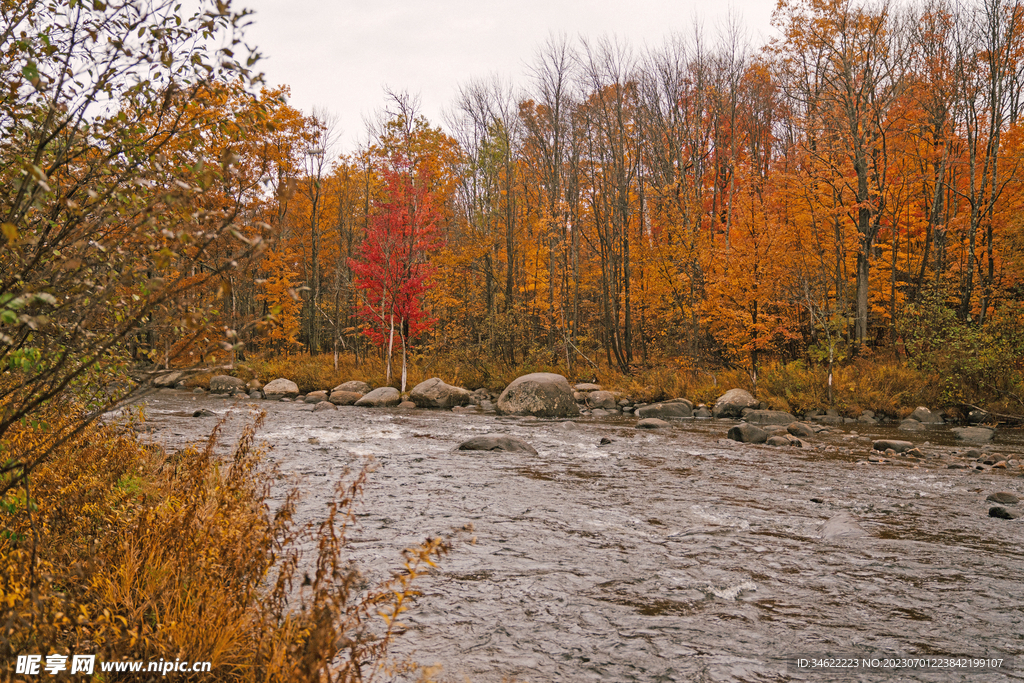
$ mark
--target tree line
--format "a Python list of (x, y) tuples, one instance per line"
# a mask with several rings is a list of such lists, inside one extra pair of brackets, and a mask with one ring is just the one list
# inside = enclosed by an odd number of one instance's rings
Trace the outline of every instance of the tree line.
[(1021, 158), (1022, 6), (1005, 0), (966, 4), (937, 0), (916, 5), (838, 0), (789, 0), (773, 16), (778, 37), (762, 45), (751, 45), (738, 22), (710, 37), (697, 26), (645, 51), (608, 39), (551, 38), (537, 50), (527, 81), (515, 84), (498, 77), (466, 83), (448, 108), (443, 127), (422, 117), (413, 96), (390, 92), (387, 106), (356, 152), (337, 154), (337, 125), (328, 111), (300, 112), (287, 104), (287, 87), (257, 89), (226, 77), (197, 99), (156, 88), (168, 116), (209, 117), (203, 137), (168, 141), (161, 158), (181, 182), (203, 188), (186, 208), (225, 217), (242, 244), (260, 244), (242, 259), (210, 246), (208, 260), (176, 251), (148, 253), (135, 269), (211, 280), (174, 301), (206, 316), (189, 327), (179, 316), (141, 315), (131, 339), (135, 359), (199, 361), (216, 353), (274, 352), (395, 353), (415, 349), (466, 363), (608, 365), (624, 372), (668, 358), (691, 367), (742, 366), (754, 379), (765, 360), (807, 359), (828, 364), (881, 349), (922, 362), (934, 350), (980, 341), (1020, 358), (1021, 268)]

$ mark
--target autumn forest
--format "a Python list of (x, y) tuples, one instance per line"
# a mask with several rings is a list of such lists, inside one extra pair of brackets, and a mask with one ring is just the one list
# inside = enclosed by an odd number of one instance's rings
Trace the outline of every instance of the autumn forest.
[(268, 239), (268, 249), (224, 276), (223, 325), (238, 330), (272, 312), (275, 325), (245, 338), (247, 350), (397, 354), (399, 350), (515, 366), (535, 361), (577, 367), (596, 360), (623, 373), (667, 359), (693, 367), (739, 367), (753, 377), (767, 361), (828, 364), (880, 349), (913, 363), (950, 344), (969, 356), (980, 337), (995, 356), (1020, 358), (1022, 239), (1021, 120), (1024, 79), (1024, 13), (1018, 5), (991, 1), (974, 5), (856, 5), (840, 2), (782, 3), (774, 20), (782, 37), (762, 46), (746, 45), (739, 25), (718, 38), (683, 33), (647, 53), (606, 39), (552, 39), (538, 49), (529, 81), (512, 84), (497, 78), (466, 83), (442, 126), (418, 115), (415, 97), (395, 92), (364, 148), (340, 158), (330, 153), (337, 127), (328, 112), (299, 112), (286, 105), (287, 88), (240, 94), (227, 82), (200, 103), (228, 119), (256, 121), (241, 140), (226, 136), (176, 151), (191, 164), (217, 165), (230, 153), (232, 170), (203, 199), (237, 212), (241, 228)]
[[(355, 151), (342, 154), (337, 117), (290, 106), (288, 85), (265, 82), (258, 49), (244, 40), (252, 12), (209, 0), (190, 15), (174, 0), (0, 0), (0, 625), (0, 660), (21, 666), (89, 651), (103, 661), (205, 657), (221, 681), (368, 680), (391, 673), (386, 655), (413, 594), (409, 584), (452, 549), (451, 538), (432, 537), (401, 555), (400, 568), (371, 586), (346, 553), (370, 465), (329, 455), (346, 474), (315, 502), (324, 517), (298, 519), (301, 490), (279, 491), (279, 473), (257, 439), (267, 412), (256, 407), (228, 455), (217, 444), (230, 416), (198, 407), (220, 401), (204, 391), (216, 372), (235, 384), (285, 378), (306, 394), (349, 380), (402, 389), (433, 377), (492, 396), (520, 375), (546, 370), (612, 390), (609, 407), (682, 397), (709, 404), (731, 387), (753, 392), (748, 404), (801, 414), (829, 408), (838, 424), (869, 410), (896, 419), (925, 404), (946, 414), (1020, 425), (1024, 399), (1024, 5), (1011, 0), (893, 2), (838, 0), (781, 0), (774, 16), (776, 39), (753, 45), (739, 22), (717, 31), (685, 26), (659, 45), (643, 49), (606, 38), (553, 36), (538, 48), (521, 83), (488, 76), (463, 85), (439, 122), (425, 118), (413, 93), (392, 90)], [(145, 410), (130, 403), (177, 370), (177, 401), (197, 401), (177, 416), (209, 435), (206, 444), (171, 450), (146, 439)], [(305, 410), (288, 396), (276, 419)], [(716, 476), (740, 461), (715, 463)]]

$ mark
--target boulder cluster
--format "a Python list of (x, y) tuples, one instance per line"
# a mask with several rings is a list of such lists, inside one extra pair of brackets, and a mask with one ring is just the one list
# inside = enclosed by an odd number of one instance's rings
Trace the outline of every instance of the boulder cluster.
[[(788, 412), (771, 409), (744, 389), (735, 388), (725, 391), (711, 407), (681, 397), (652, 403), (637, 402), (626, 396), (605, 389), (594, 381), (570, 385), (565, 377), (551, 373), (532, 373), (516, 378), (498, 396), (483, 387), (473, 390), (451, 385), (436, 377), (425, 380), (404, 394), (392, 387), (372, 387), (364, 381), (347, 381), (329, 390), (316, 390), (302, 395), (296, 382), (280, 377), (264, 385), (258, 380), (247, 381), (227, 375), (217, 375), (209, 381), (209, 392), (217, 396), (312, 403), (315, 411), (336, 410), (338, 406), (381, 408), (450, 410), (459, 413), (491, 413), (545, 418), (604, 417), (635, 417), (638, 430), (665, 429), (682, 420), (715, 418), (740, 421), (728, 428), (727, 437), (733, 441), (781, 447), (807, 448), (814, 436), (833, 425), (874, 424), (886, 418), (865, 409), (858, 418), (840, 415), (837, 410), (809, 411), (800, 419)], [(887, 463), (895, 456), (912, 457), (920, 453), (909, 440), (877, 440), (866, 463)], [(978, 423), (989, 416), (974, 411), (968, 419), (970, 425), (951, 429), (955, 438), (968, 443), (981, 444), (994, 440), (995, 429)], [(925, 432), (944, 423), (943, 416), (922, 406), (917, 408), (898, 425), (901, 432)], [(184, 387), (180, 373), (166, 372), (155, 377), (153, 385)], [(951, 463), (950, 467), (999, 466), (979, 462), (969, 464)], [(205, 389), (197, 388), (194, 392), (205, 393)]]

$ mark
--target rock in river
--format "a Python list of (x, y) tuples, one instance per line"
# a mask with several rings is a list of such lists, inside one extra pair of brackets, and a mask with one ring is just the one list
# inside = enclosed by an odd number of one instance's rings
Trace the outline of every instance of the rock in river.
[(590, 392), (586, 397), (586, 401), (589, 406), (596, 409), (600, 409), (611, 410), (617, 408), (617, 401), (614, 395), (610, 392), (601, 390)]
[(1014, 494), (1007, 492), (995, 492), (987, 496), (986, 500), (989, 501), (1004, 504), (1016, 504), (1019, 502), (1019, 498)]
[(1008, 510), (1007, 508), (1000, 506), (994, 506), (989, 509), (988, 514), (989, 517), (1004, 519), (1016, 519), (1020, 517), (1020, 513), (1015, 511)]
[(898, 427), (899, 431), (924, 431), (926, 428), (922, 422), (909, 418), (902, 421)]
[(764, 430), (757, 426), (749, 423), (743, 423), (730, 428), (727, 435), (729, 439), (745, 443), (765, 443), (768, 438), (768, 433)]
[(531, 415), (539, 417), (567, 417), (579, 415), (579, 409), (573, 396), (573, 392), (564, 376), (552, 373), (532, 373), (518, 378), (508, 385), (499, 398), (497, 404), (498, 414), (521, 415)]
[(692, 408), (688, 403), (678, 402), (665, 402), (644, 406), (636, 411), (637, 415), (642, 418), (688, 418), (692, 416)]
[(359, 392), (348, 391), (335, 389), (331, 392), (329, 400), (335, 405), (342, 405), (346, 406), (353, 405), (365, 395)]
[(297, 384), (287, 379), (281, 378), (277, 378), (263, 387), (264, 394), (268, 400), (272, 400), (284, 398), (292, 399), (299, 395), (299, 390)]
[(890, 449), (897, 453), (902, 453), (914, 447), (911, 442), (898, 440), (883, 439), (874, 441), (873, 446), (874, 450), (881, 451), (883, 452)]
[(984, 427), (973, 426), (969, 427), (958, 427), (951, 430), (957, 438), (961, 440), (979, 443), (990, 441), (994, 438), (995, 430)]
[(744, 408), (755, 408), (758, 404), (755, 398), (747, 391), (739, 388), (735, 388), (728, 391), (717, 400), (712, 412), (715, 418), (719, 418), (740, 417)]
[(795, 422), (795, 417), (788, 412), (771, 410), (752, 410), (743, 414), (743, 419), (752, 424), (771, 425), (787, 425)]
[(793, 422), (787, 426), (788, 433), (794, 436), (802, 438), (812, 438), (815, 434), (815, 430), (810, 426), (801, 422)]
[(869, 535), (852, 515), (846, 512), (840, 512), (819, 526), (818, 531), (819, 538), (826, 540), (842, 538), (861, 538)]
[(353, 404), (360, 407), (390, 407), (397, 406), (401, 401), (401, 396), (398, 390), (392, 387), (381, 387), (368, 393)]
[(943, 420), (941, 416), (920, 405), (911, 414), (908, 418), (926, 424), (943, 424)]
[(239, 378), (226, 375), (218, 375), (211, 378), (210, 383), (210, 391), (217, 394), (226, 393), (231, 393), (237, 390), (243, 390), (246, 386), (246, 382)]
[(472, 438), (460, 444), (457, 449), (461, 451), (490, 451), (523, 452), (537, 455), (537, 451), (530, 445), (518, 439), (504, 435), (496, 434), (487, 434)]
[(314, 391), (305, 395), (303, 399), (304, 403), (317, 404), (328, 400), (328, 393), (325, 391)]
[(417, 406), (421, 408), (435, 408), (448, 409), (458, 406), (467, 405), (470, 401), (470, 392), (466, 389), (449, 385), (444, 382), (439, 378), (435, 377), (424, 381), (415, 386), (410, 395), (410, 400)]
[(637, 428), (646, 429), (653, 429), (669, 427), (671, 424), (664, 420), (656, 418), (645, 418), (638, 421)]
[(312, 412), (319, 412), (331, 410), (337, 410), (337, 406), (330, 402), (325, 400), (323, 400), (315, 404)]
[(341, 384), (332, 389), (332, 393), (336, 391), (351, 392), (366, 394), (371, 391), (370, 385), (365, 382), (356, 380), (352, 380)]

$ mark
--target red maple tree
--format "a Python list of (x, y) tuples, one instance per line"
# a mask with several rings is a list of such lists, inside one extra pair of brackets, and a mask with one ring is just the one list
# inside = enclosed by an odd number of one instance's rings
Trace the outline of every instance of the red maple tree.
[(440, 216), (425, 182), (415, 182), (409, 162), (398, 156), (382, 174), (385, 184), (384, 199), (376, 205), (370, 219), (365, 239), (358, 249), (358, 258), (349, 260), (355, 279), (355, 286), (361, 292), (363, 303), (358, 313), (367, 324), (364, 332), (377, 346), (386, 346), (386, 377), (389, 382), (392, 374), (392, 359), (397, 335), (402, 351), (402, 392), (406, 389), (408, 349), (416, 338), (436, 322), (424, 307), (423, 298), (433, 285), (431, 278), (435, 269), (427, 260), (427, 255), (438, 247), (437, 226)]

